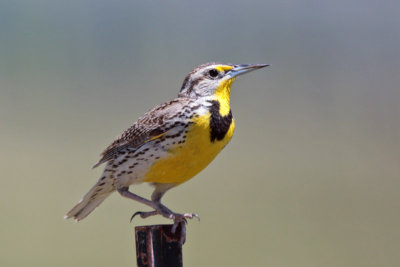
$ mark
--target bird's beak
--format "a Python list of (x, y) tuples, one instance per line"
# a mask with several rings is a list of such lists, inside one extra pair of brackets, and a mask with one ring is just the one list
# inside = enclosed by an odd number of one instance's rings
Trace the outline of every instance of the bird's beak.
[(226, 73), (232, 78), (254, 70), (269, 66), (268, 64), (241, 64), (239, 65), (234, 65), (234, 67)]

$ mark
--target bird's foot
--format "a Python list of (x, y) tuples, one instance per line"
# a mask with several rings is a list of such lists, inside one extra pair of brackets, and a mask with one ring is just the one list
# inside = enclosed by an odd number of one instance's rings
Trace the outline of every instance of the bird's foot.
[(183, 214), (173, 213), (169, 215), (169, 218), (173, 220), (175, 222), (174, 223), (171, 229), (171, 232), (174, 234), (179, 226), (181, 226), (180, 239), (180, 244), (182, 245), (185, 243), (186, 239), (186, 229), (187, 219), (191, 219), (195, 218), (199, 221), (200, 221), (200, 217), (196, 214), (192, 213), (185, 213)]
[(180, 243), (183, 244), (185, 243), (186, 237), (186, 229), (187, 219), (190, 219), (195, 218), (199, 221), (200, 221), (200, 217), (196, 214), (192, 213), (179, 214), (177, 213), (173, 213), (169, 215), (169, 218), (173, 220), (175, 222), (174, 223), (171, 229), (171, 232), (174, 234), (179, 226), (181, 226), (181, 230), (180, 237), (181, 235)]
[(133, 214), (130, 220), (131, 221), (133, 220), (135, 216), (139, 216), (144, 219), (159, 214), (166, 218), (173, 220), (174, 223), (171, 229), (171, 233), (175, 234), (179, 226), (181, 226), (180, 229), (180, 243), (182, 246), (185, 242), (186, 238), (186, 229), (187, 219), (191, 219), (196, 218), (200, 222), (200, 218), (197, 214), (193, 213), (185, 213), (183, 214), (175, 213), (166, 208), (159, 208), (161, 209), (157, 210), (145, 212), (140, 211)]
[(196, 219), (200, 222), (200, 218), (197, 214), (193, 213), (186, 213), (182, 214), (170, 212), (164, 212), (156, 210), (153, 211), (144, 212), (142, 211), (135, 212), (131, 217), (130, 219), (131, 223), (134, 218), (134, 217), (139, 216), (144, 219), (152, 216), (160, 214), (164, 217), (171, 219), (176, 223), (183, 221), (187, 222), (186, 218), (187, 219), (197, 218)]

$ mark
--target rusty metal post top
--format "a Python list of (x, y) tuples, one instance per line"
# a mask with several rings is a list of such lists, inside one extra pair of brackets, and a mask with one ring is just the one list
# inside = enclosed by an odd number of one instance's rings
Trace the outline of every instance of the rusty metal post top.
[(182, 232), (179, 225), (174, 234), (171, 232), (173, 225), (149, 225), (147, 226), (139, 226), (135, 227), (136, 250), (137, 262), (138, 267), (183, 267), (182, 256), (182, 238), (181, 236)]
[(174, 234), (172, 231), (173, 224), (161, 224), (159, 225), (155, 225), (137, 226), (135, 228), (135, 232), (142, 231), (150, 231), (148, 230), (155, 231), (159, 231), (164, 234), (165, 234), (168, 239), (170, 239), (170, 242), (174, 241), (179, 242), (181, 238), (181, 234), (182, 232), (179, 225)]

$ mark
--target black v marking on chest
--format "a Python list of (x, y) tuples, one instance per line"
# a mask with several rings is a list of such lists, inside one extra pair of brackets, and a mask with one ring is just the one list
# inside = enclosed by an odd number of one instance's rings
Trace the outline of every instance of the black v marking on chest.
[(221, 115), (219, 111), (220, 109), (220, 103), (215, 100), (211, 100), (213, 101), (208, 101), (212, 104), (209, 108), (210, 114), (211, 112), (210, 121), (210, 127), (211, 131), (210, 134), (210, 138), (211, 142), (215, 142), (215, 139), (219, 141), (223, 140), (230, 127), (232, 123), (233, 118), (231, 110), (229, 110), (229, 114), (222, 116)]

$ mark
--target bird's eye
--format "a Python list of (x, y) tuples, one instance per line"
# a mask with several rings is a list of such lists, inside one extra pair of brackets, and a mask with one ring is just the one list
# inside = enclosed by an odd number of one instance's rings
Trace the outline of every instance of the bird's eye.
[(208, 73), (209, 75), (209, 76), (213, 78), (217, 77), (219, 73), (218, 72), (216, 69), (211, 69), (211, 71), (210, 69)]

